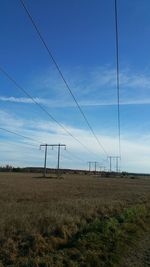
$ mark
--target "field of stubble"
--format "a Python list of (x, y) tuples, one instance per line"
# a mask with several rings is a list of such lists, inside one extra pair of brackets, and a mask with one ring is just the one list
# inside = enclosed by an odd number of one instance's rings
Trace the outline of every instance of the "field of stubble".
[(120, 255), (125, 251), (125, 245), (132, 245), (136, 241), (143, 232), (149, 219), (148, 213), (149, 209), (150, 191), (150, 179), (146, 178), (131, 179), (127, 178), (104, 178), (96, 176), (84, 175), (64, 175), (62, 179), (44, 178), (40, 178), (40, 174), (14, 173), (0, 173), (0, 266), (37, 267), (55, 267), (67, 266), (71, 267), (84, 266), (119, 266)]

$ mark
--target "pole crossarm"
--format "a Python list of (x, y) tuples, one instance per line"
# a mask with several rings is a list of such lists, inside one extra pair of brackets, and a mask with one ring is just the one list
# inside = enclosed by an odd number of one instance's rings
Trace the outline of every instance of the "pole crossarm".
[(58, 146), (62, 146), (66, 147), (66, 145), (64, 144), (41, 144), (40, 147), (45, 146), (55, 147)]

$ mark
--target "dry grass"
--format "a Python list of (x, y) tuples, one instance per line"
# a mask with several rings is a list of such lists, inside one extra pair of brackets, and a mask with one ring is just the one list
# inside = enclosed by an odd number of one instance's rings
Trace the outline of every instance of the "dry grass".
[[(15, 231), (15, 224), (18, 230), (27, 231), (42, 231), (42, 229), (38, 229), (44, 225), (38, 222), (45, 221), (45, 226), (47, 221), (49, 228), (52, 228), (63, 223), (79, 222), (82, 219), (86, 219), (97, 214), (104, 214), (106, 213), (134, 203), (139, 203), (148, 197), (150, 193), (150, 179), (129, 179), (101, 178), (89, 176), (73, 175), (65, 175), (63, 179), (49, 179), (39, 178), (40, 174), (0, 173), (0, 213), (4, 215), (0, 219), (0, 235), (7, 234), (6, 232)], [(11, 222), (11, 228), (9, 225)], [(9, 226), (7, 230), (7, 225)]]
[[(25, 238), (29, 236), (36, 236), (37, 240), (41, 247), (36, 249), (36, 254), (40, 254), (43, 248), (45, 254), (47, 244), (49, 245), (48, 252), (51, 246), (57, 248), (58, 243), (64, 245), (67, 239), (75, 234), (88, 222), (98, 217), (108, 217), (121, 212), (126, 207), (139, 203), (147, 202), (150, 196), (150, 180), (145, 178), (138, 179), (120, 178), (104, 178), (85, 175), (64, 175), (64, 179), (58, 179), (40, 178), (40, 174), (4, 173), (0, 173), (0, 214), (3, 214), (0, 218), (0, 240), (6, 239), (7, 243), (5, 241), (5, 246), (8, 246), (7, 251), (9, 251), (12, 246), (11, 241), (15, 247), (14, 240), (17, 236), (21, 236)], [(43, 237), (50, 238), (46, 243)], [(13, 251), (13, 258), (17, 257)], [(41, 265), (45, 267), (50, 265)], [(11, 258), (10, 262), (14, 262)]]

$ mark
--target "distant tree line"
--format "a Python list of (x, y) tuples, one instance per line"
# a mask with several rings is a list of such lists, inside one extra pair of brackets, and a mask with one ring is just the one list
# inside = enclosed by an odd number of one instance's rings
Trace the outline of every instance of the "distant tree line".
[(23, 168), (18, 167), (14, 167), (10, 165), (6, 165), (4, 166), (0, 166), (0, 172), (21, 172), (21, 169)]
[[(61, 169), (61, 174), (83, 174), (85, 175), (89, 174), (93, 175), (97, 175), (101, 177), (114, 177), (125, 178), (129, 178), (134, 179), (142, 176), (143, 177), (148, 176), (149, 178), (150, 174), (136, 173), (129, 173), (124, 171), (119, 173), (114, 172), (94, 171), (81, 170), (67, 169)], [(17, 172), (39, 173), (43, 173), (43, 167), (15, 167), (8, 164), (4, 166), (0, 166), (0, 172)], [(47, 174), (57, 173), (57, 169), (51, 168), (47, 168)]]

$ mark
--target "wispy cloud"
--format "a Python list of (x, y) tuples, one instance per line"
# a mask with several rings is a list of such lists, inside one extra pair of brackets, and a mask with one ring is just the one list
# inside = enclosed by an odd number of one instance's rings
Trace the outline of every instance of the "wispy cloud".
[[(116, 105), (116, 70), (108, 66), (105, 67), (98, 67), (93, 70), (88, 70), (86, 74), (78, 70), (72, 71), (68, 71), (66, 75), (71, 88), (78, 101), (81, 106), (97, 106)], [(52, 108), (75, 107), (75, 104), (72, 98), (62, 82), (56, 73), (51, 71), (49, 75), (48, 71), (44, 74), (40, 77), (35, 79), (33, 86), (33, 92), (36, 97), (34, 98), (36, 102), (46, 105)], [(150, 73), (146, 72), (141, 73), (135, 72), (128, 68), (120, 71), (120, 104), (125, 105), (138, 105), (149, 104), (150, 100)], [(0, 95), (0, 101), (6, 102), (28, 104), (32, 104), (33, 102), (30, 98), (24, 97), (20, 97), (10, 96)], [(34, 88), (39, 88), (35, 91)]]
[[(17, 103), (33, 104), (33, 100), (30, 98), (20, 97), (16, 97), (12, 96), (8, 97), (4, 96), (0, 96), (0, 101), (8, 102)], [(46, 101), (46, 100), (39, 98), (38, 99), (37, 97), (33, 99), (38, 103), (43, 103), (43, 105)]]
[[(5, 127), (24, 135), (29, 136), (37, 140), (37, 147), (40, 142), (65, 143), (68, 149), (76, 155), (80, 155), (85, 161), (94, 160), (100, 160), (104, 156), (98, 147), (95, 141), (89, 132), (85, 129), (78, 126), (79, 124), (77, 120), (75, 124), (72, 124), (72, 113), (70, 113), (70, 121), (67, 117), (67, 123), (63, 120), (62, 124), (75, 136), (84, 143), (87, 144), (90, 150), (94, 151), (95, 156), (87, 153), (78, 143), (64, 132), (59, 126), (52, 122), (42, 118), (37, 111), (37, 117), (32, 118), (29, 113), (27, 117), (21, 118), (21, 114), (16, 115), (8, 108), (8, 112), (5, 110), (0, 110), (0, 124)], [(73, 76), (70, 71), (70, 79), (68, 79), (72, 89), (82, 107), (99, 106), (107, 106), (116, 105), (116, 74), (114, 69), (110, 67), (103, 68), (98, 68), (93, 71), (89, 71), (86, 75), (78, 72)], [(122, 161), (124, 168), (131, 171), (141, 171), (149, 172), (150, 142), (149, 136), (140, 130), (137, 136), (126, 127), (127, 131), (121, 138), (123, 154)], [(120, 105), (141, 105), (150, 104), (150, 79), (148, 73), (136, 73), (128, 69), (120, 71)], [(32, 165), (32, 161), (36, 165), (41, 165), (43, 159), (40, 153), (37, 158), (37, 151), (31, 153), (32, 157), (27, 158), (27, 151), (25, 141), (10, 136), (9, 139), (7, 134), (1, 132), (3, 139), (3, 152), (0, 157), (2, 161), (8, 162), (8, 158), (14, 162), (18, 160), (19, 165)], [(65, 88), (59, 86), (60, 80), (57, 84), (57, 79), (51, 91), (50, 88), (50, 81), (48, 78), (45, 82), (45, 89), (42, 95), (42, 79), (41, 82), (41, 91), (32, 92), (37, 102), (45, 105), (50, 108), (76, 107), (71, 97), (66, 96)], [(103, 144), (108, 154), (117, 154), (118, 146), (117, 135), (115, 138), (114, 133), (105, 128), (105, 135), (101, 133), (102, 124), (100, 125), (96, 134)], [(31, 104), (32, 102), (31, 98), (10, 96), (0, 96), (0, 101), (21, 104)], [(18, 141), (22, 141), (24, 146), (21, 149), (21, 145), (15, 150), (14, 142), (18, 143)], [(59, 110), (57, 109), (55, 114), (59, 117)], [(68, 167), (71, 166), (69, 160), (68, 162)], [(19, 109), (15, 110), (17, 114)], [(8, 138), (11, 144), (8, 144)]]
[[(104, 102), (96, 101), (84, 101), (80, 102), (80, 105), (83, 106), (113, 106), (117, 105), (117, 101), (107, 101), (109, 102), (105, 101), (106, 102), (102, 101)], [(150, 103), (150, 97), (149, 99), (131, 100), (120, 100), (120, 105), (146, 105), (144, 104), (149, 105)]]
[[(58, 100), (44, 99), (34, 98), (37, 103), (46, 105), (47, 106), (53, 108), (63, 108), (72, 107), (76, 107), (76, 104), (72, 101), (66, 101)], [(110, 101), (112, 100), (107, 101), (87, 100), (81, 100), (83, 101), (78, 101), (78, 102), (81, 107), (102, 106), (113, 106), (117, 105), (117, 101)], [(147, 99), (142, 98), (144, 99), (132, 99), (120, 100), (120, 105), (149, 105), (150, 103), (150, 98), (145, 98)], [(36, 104), (29, 98), (22, 98), (10, 97), (0, 96), (0, 101), (15, 103), (32, 104)]]
[[(0, 159), (3, 164), (7, 163), (15, 165), (23, 166), (32, 165), (37, 166), (41, 166), (43, 163), (44, 152), (38, 150), (40, 142), (63, 143), (67, 144), (67, 150), (71, 152), (74, 155), (83, 159), (81, 163), (77, 162), (75, 158), (67, 158), (63, 160), (63, 155), (65, 158), (65, 152), (62, 152), (61, 166), (70, 167), (79, 167), (86, 168), (86, 162), (90, 160), (97, 160), (101, 161), (105, 157), (103, 153), (97, 145), (94, 139), (88, 131), (84, 129), (77, 127), (73, 127), (68, 124), (65, 125), (70, 132), (85, 144), (88, 144), (88, 148), (94, 153), (87, 153), (82, 146), (73, 139), (66, 134), (63, 133), (63, 130), (60, 130), (58, 126), (45, 120), (38, 121), (38, 122), (30, 120), (30, 122), (25, 120), (21, 120), (11, 114), (1, 111), (0, 114), (1, 115), (6, 116), (2, 122), (2, 117), (0, 116), (0, 123), (3, 122), (3, 126), (8, 128), (8, 122), (9, 124), (9, 129), (15, 129), (12, 127), (16, 127), (15, 131), (27, 136), (29, 136), (37, 140), (37, 149), (31, 146), (31, 149), (29, 145), (35, 143), (31, 141), (22, 140), (12, 136), (6, 133), (1, 132), (1, 136), (4, 136), (1, 142), (1, 152)], [(150, 148), (150, 136), (142, 133), (137, 137), (131, 138), (130, 134), (122, 136), (122, 162), (123, 170), (135, 171), (144, 172), (150, 172), (149, 166)], [(113, 155), (117, 153), (118, 142), (116, 137), (108, 134), (106, 135), (97, 134), (98, 138), (102, 141), (103, 145), (108, 153)], [(49, 162), (51, 162), (49, 166), (56, 166), (56, 151), (49, 151)], [(9, 136), (9, 140), (4, 138), (5, 136)], [(32, 128), (28, 127), (31, 123)]]
[[(126, 69), (120, 70), (120, 85), (122, 86), (126, 86), (132, 88), (150, 88), (150, 78), (149, 73), (144, 72), (144, 73), (139, 72), (134, 72), (134, 70), (127, 68), (129, 69)], [(91, 82), (93, 79), (93, 85), (98, 86), (108, 86), (106, 85), (113, 87), (116, 85), (116, 70), (110, 67), (101, 67), (91, 73), (92, 74), (91, 77), (92, 77)]]
[[(76, 97), (81, 103), (86, 102), (83, 100), (92, 100), (94, 101), (99, 99), (99, 105), (101, 105), (113, 102), (114, 105), (116, 98), (116, 70), (110, 66), (106, 66), (102, 67), (97, 67), (94, 69), (89, 69), (85, 71), (81, 68), (72, 69), (65, 72), (67, 80), (72, 90)], [(123, 104), (136, 101), (141, 104), (143, 98), (143, 104), (148, 96), (150, 99), (150, 72), (146, 71), (138, 72), (130, 68), (125, 68), (120, 70), (120, 98)], [(39, 78), (39, 82), (36, 80), (38, 87), (40, 83), (40, 92), (41, 96), (45, 99), (45, 95), (48, 100), (48, 104), (52, 106), (69, 106), (69, 102), (72, 107), (72, 99), (67, 89), (56, 73), (53, 74), (51, 70), (50, 75), (47, 70), (46, 72), (47, 73)]]
[(19, 127), (23, 127), (24, 125), (24, 121), (20, 118), (16, 117), (16, 116), (11, 114), (11, 113), (4, 110), (0, 110), (0, 125), (3, 126), (8, 126), (13, 128), (14, 129)]

